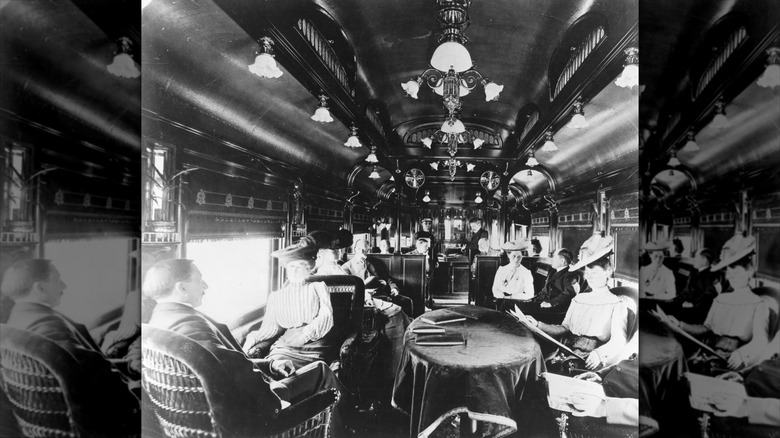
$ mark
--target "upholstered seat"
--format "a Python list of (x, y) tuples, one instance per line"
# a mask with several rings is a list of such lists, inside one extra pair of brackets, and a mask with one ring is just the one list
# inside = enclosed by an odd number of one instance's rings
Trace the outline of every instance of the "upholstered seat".
[(83, 388), (94, 384), (85, 376), (90, 371), (84, 369), (73, 354), (52, 340), (29, 331), (18, 329), (2, 324), (0, 330), (0, 349), (3, 389), (12, 407), (14, 415), (23, 434), (29, 437), (102, 437), (137, 436), (140, 429), (138, 411), (125, 414), (112, 412), (127, 423), (121, 424), (106, 417), (106, 400), (95, 400), (90, 388)]
[(336, 389), (324, 390), (306, 399), (283, 409), (275, 419), (247, 418), (238, 414), (247, 411), (248, 406), (237, 406), (237, 399), (232, 396), (237, 391), (229, 374), (231, 370), (225, 369), (215, 356), (204, 347), (186, 336), (143, 324), (142, 336), (143, 372), (142, 383), (155, 414), (166, 437), (212, 437), (216, 438), (249, 437), (328, 437), (330, 433), (331, 412), (341, 396)]

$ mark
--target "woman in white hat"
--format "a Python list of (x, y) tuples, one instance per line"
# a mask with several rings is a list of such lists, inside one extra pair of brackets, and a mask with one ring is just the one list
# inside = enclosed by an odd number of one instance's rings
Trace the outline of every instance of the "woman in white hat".
[(665, 256), (664, 251), (670, 247), (669, 243), (665, 241), (652, 241), (644, 245), (643, 249), (648, 252), (651, 262), (650, 264), (640, 268), (639, 277), (640, 284), (639, 297), (643, 299), (653, 299), (667, 301), (673, 299), (676, 295), (676, 288), (674, 275), (672, 271), (663, 264)]
[[(726, 267), (726, 278), (733, 289), (733, 293), (724, 293), (716, 297), (703, 324), (689, 324), (670, 315), (671, 322), (692, 335), (702, 338), (706, 344), (723, 355), (728, 356), (727, 367), (735, 370), (758, 363), (761, 358), (760, 352), (765, 351), (769, 343), (770, 308), (776, 305), (773, 298), (757, 296), (750, 287), (750, 282), (755, 272), (751, 256), (755, 251), (755, 237), (738, 234), (724, 244), (721, 254), (721, 261), (712, 267), (712, 271), (717, 271)], [(714, 359), (700, 353), (692, 359), (691, 366), (696, 367), (710, 362)]]
[(535, 293), (532, 272), (521, 264), (523, 257), (523, 251), (528, 251), (531, 247), (529, 242), (525, 238), (517, 241), (504, 243), (501, 248), (506, 251), (509, 258), (509, 264), (499, 267), (495, 275), (492, 290), (493, 296), (496, 301), (498, 310), (511, 309), (512, 305), (523, 302), (528, 302), (533, 298)]
[(560, 338), (562, 343), (577, 353), (586, 356), (586, 367), (592, 370), (614, 363), (618, 354), (624, 347), (630, 335), (628, 321), (629, 308), (633, 308), (633, 303), (630, 298), (613, 294), (607, 286), (612, 270), (609, 255), (613, 249), (612, 237), (596, 234), (583, 243), (580, 252), (580, 260), (569, 269), (573, 271), (585, 267), (584, 277), (591, 289), (590, 293), (581, 293), (574, 297), (561, 325), (546, 324), (526, 315), (527, 321), (553, 337)]

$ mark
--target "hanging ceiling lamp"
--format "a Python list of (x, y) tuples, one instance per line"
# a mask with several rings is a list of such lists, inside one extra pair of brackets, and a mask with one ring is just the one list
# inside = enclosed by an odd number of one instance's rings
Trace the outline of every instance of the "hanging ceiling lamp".
[(711, 123), (711, 127), (721, 130), (728, 127), (729, 123), (728, 119), (725, 113), (725, 104), (721, 95), (715, 105), (715, 115)]
[(459, 104), (459, 98), (468, 95), (479, 83), (484, 88), (486, 101), (496, 100), (504, 87), (491, 82), (474, 69), (474, 64), (469, 52), (464, 45), (468, 39), (463, 33), (470, 24), (470, 17), (467, 10), (471, 2), (470, 0), (437, 0), (437, 22), (441, 30), (438, 39), (439, 45), (435, 50), (430, 61), (430, 68), (423, 72), (417, 79), (401, 84), (403, 89), (410, 97), (417, 99), (420, 86), (424, 82), (438, 94), (443, 95), (446, 107), (448, 99), (454, 99)]
[(423, 199), (422, 200), (427, 203), (431, 201), (430, 195), (430, 191), (429, 190), (425, 190)]
[(533, 167), (538, 165), (539, 163), (535, 157), (534, 155), (534, 151), (532, 149), (529, 155), (529, 157), (525, 164), (530, 167)]
[(376, 154), (376, 147), (377, 146), (373, 145), (371, 147), (370, 154), (366, 157), (365, 161), (369, 163), (377, 163), (378, 161)]
[(554, 152), (558, 150), (558, 147), (554, 144), (553, 133), (551, 129), (547, 129), (545, 136), (545, 142), (540, 149), (543, 152)]
[(357, 135), (358, 128), (356, 127), (354, 123), (350, 126), (351, 134), (348, 139), (344, 144), (346, 146), (352, 148), (357, 148), (362, 147), (362, 144), (361, 144)]
[(434, 170), (439, 170), (439, 163), (437, 162), (432, 162), (431, 164), (430, 162), (430, 167)]
[(684, 153), (692, 152), (696, 152), (700, 150), (699, 146), (696, 142), (694, 132), (692, 128), (690, 128), (687, 134), (687, 141), (685, 145), (680, 150), (680, 152), (686, 152)]
[(780, 47), (770, 47), (766, 52), (768, 56), (767, 63), (765, 70), (758, 80), (757, 85), (767, 88), (774, 88), (780, 86)]
[(668, 162), (667, 161), (667, 165), (673, 168), (681, 165), (681, 163), (677, 157), (676, 153), (676, 149), (672, 149), (671, 156)]
[(475, 170), (475, 164), (471, 163), (467, 163), (466, 165), (467, 169), (467, 172), (470, 172)]
[(581, 129), (589, 126), (589, 122), (587, 120), (584, 115), (583, 107), (583, 103), (581, 97), (578, 97), (574, 104), (573, 103), (574, 111), (573, 110), (574, 115), (568, 125), (571, 128), (577, 129)]
[(477, 138), (476, 137), (473, 141), (474, 149), (480, 149), (483, 144), (484, 144), (484, 140)]
[(478, 191), (476, 195), (475, 201), (478, 205), (479, 204), (483, 202), (483, 198), (481, 197), (481, 193)]
[(122, 36), (117, 41), (117, 50), (115, 51), (112, 63), (106, 66), (108, 72), (116, 76), (126, 78), (138, 78), (140, 75), (140, 71), (133, 59), (132, 54), (132, 41), (127, 37)]
[(272, 48), (273, 42), (270, 37), (262, 37), (259, 42), (260, 48), (253, 64), (248, 66), (249, 70), (254, 74), (263, 78), (277, 78), (282, 76), (283, 72), (278, 67), (274, 57)]
[(320, 101), (319, 105), (311, 119), (321, 123), (330, 123), (334, 121), (328, 109), (326, 101), (329, 98), (322, 93), (319, 97)]
[(638, 48), (632, 47), (625, 50), (626, 58), (626, 63), (622, 72), (615, 82), (615, 85), (620, 87), (631, 88), (638, 85), (639, 76), (638, 55)]
[(369, 173), (369, 178), (375, 180), (380, 178), (380, 176), (377, 171), (377, 167), (375, 166), (374, 165), (370, 174)]

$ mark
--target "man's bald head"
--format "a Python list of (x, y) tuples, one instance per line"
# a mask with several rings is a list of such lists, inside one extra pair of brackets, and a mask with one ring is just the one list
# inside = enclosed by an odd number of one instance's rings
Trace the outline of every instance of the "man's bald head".
[(146, 272), (142, 288), (143, 294), (152, 299), (157, 300), (169, 296), (172, 292), (174, 287), (177, 282), (185, 282), (190, 280), (194, 266), (193, 261), (188, 259), (168, 259), (156, 263)]

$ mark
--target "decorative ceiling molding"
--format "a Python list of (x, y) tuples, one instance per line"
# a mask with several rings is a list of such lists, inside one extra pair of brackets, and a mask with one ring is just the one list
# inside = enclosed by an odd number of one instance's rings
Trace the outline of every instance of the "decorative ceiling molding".
[(550, 91), (550, 101), (554, 100), (583, 64), (588, 57), (596, 50), (607, 37), (604, 27), (599, 26), (594, 29), (581, 41), (577, 47), (571, 47), (571, 53), (567, 63), (555, 82), (555, 86)]
[(693, 98), (696, 99), (710, 83), (727, 61), (743, 43), (748, 37), (748, 33), (744, 27), (740, 26), (728, 35), (719, 47), (713, 47), (713, 53), (709, 62), (701, 75), (698, 79), (697, 85), (693, 93)]
[[(503, 148), (503, 142), (501, 137), (492, 130), (482, 127), (476, 127), (472, 126), (467, 126), (467, 130), (472, 137), (480, 139), (484, 141), (481, 148), (491, 147), (496, 148)], [(440, 125), (427, 124), (411, 130), (404, 136), (404, 143), (408, 146), (417, 146), (422, 147), (422, 138), (433, 137), (436, 132), (440, 129)]]

